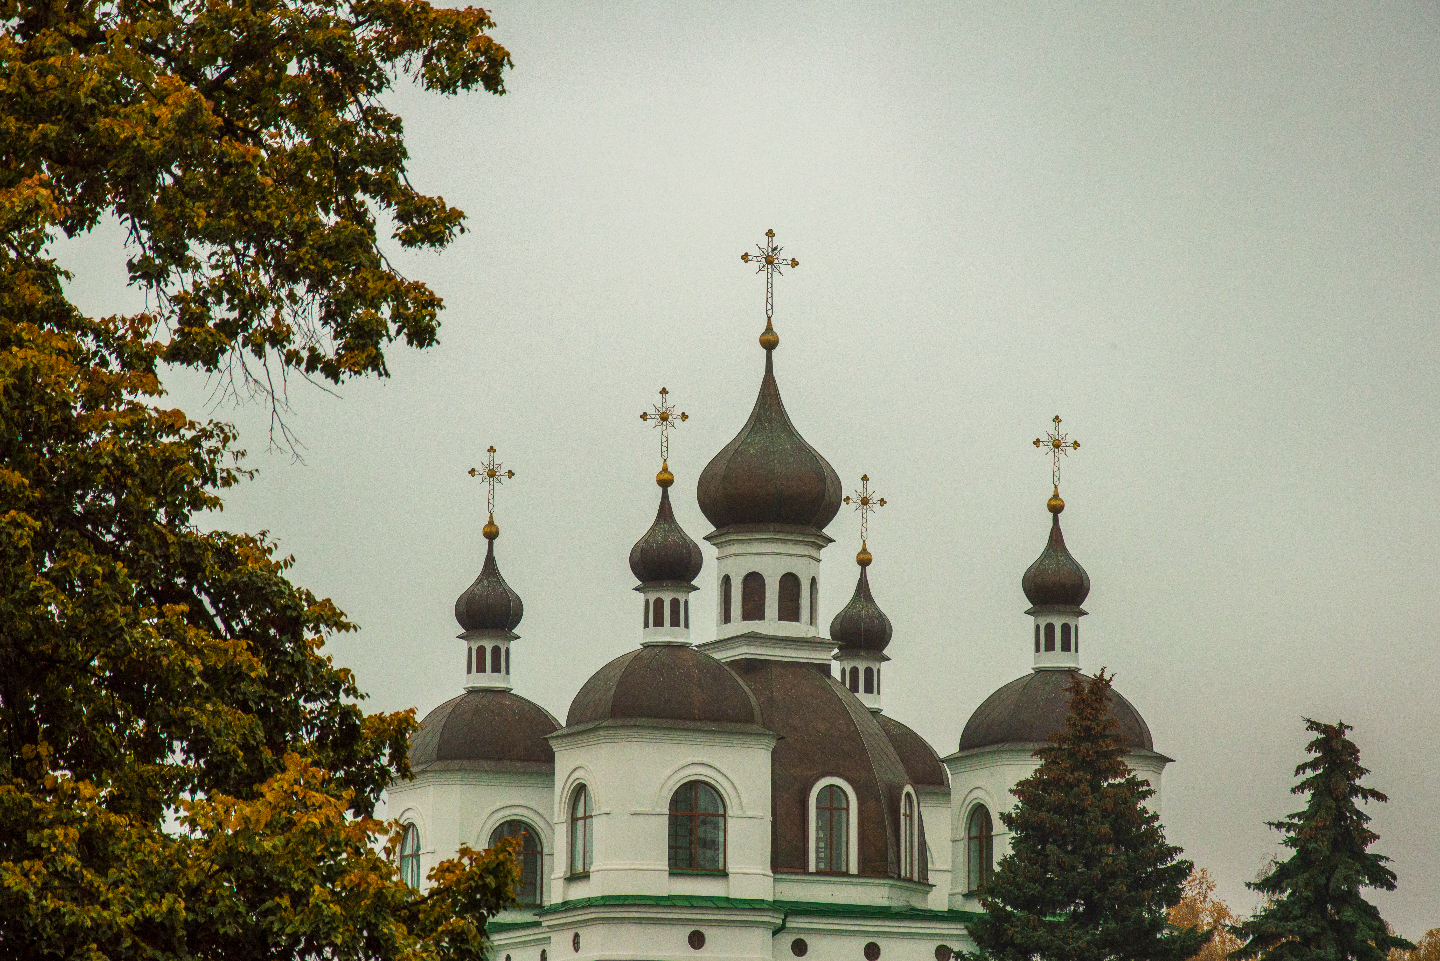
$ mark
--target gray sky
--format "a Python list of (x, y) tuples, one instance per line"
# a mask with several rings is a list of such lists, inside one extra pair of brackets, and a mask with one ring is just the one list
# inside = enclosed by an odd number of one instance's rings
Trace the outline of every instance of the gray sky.
[[(693, 499), (697, 474), (747, 417), (762, 370), (763, 283), (738, 261), (770, 227), (802, 266), (776, 282), (777, 374), (792, 420), (852, 487), (864, 471), (890, 503), (871, 524), (874, 594), (895, 623), (886, 709), (950, 754), (968, 715), (993, 689), (1029, 670), (1031, 632), (1019, 576), (1045, 544), (1050, 467), (1030, 444), (1057, 412), (1082, 447), (1064, 466), (1066, 542), (1092, 576), (1084, 667), (1108, 667), (1174, 763), (1164, 778), (1166, 831), (1242, 912), (1255, 903), (1242, 885), (1279, 848), (1263, 822), (1295, 810), (1292, 770), (1303, 757), (1302, 716), (1347, 720), (1387, 804), (1369, 809), (1401, 888), (1373, 899), (1404, 936), (1440, 925), (1440, 602), (1436, 590), (1437, 235), (1440, 231), (1440, 17), (1430, 5), (1304, 5), (716, 5), (496, 2), (497, 35), (517, 60), (505, 98), (400, 95), (417, 184), (468, 211), (470, 231), (444, 254), (402, 259), (447, 300), (441, 345), (423, 354), (393, 352), (391, 380), (292, 396), (306, 463), (267, 452), (264, 411), (222, 408), (214, 415), (237, 422), (260, 478), (232, 494), (220, 524), (269, 532), (298, 559), (294, 577), (340, 604), (364, 629), (332, 644), (380, 709), (430, 708), (460, 691), (452, 602), (481, 566), (484, 488), (464, 474), (493, 442), (518, 476), (498, 493), (501, 569), (527, 605), (516, 653), (517, 690), (561, 716), (586, 676), (639, 642), (639, 606), (625, 558), (655, 511), (658, 438), (637, 419), (662, 384), (692, 417), (672, 439), (676, 513), (695, 539), (710, 531)], [(132, 309), (115, 229), (65, 246), (79, 303), (96, 313)], [(854, 588), (855, 516), (842, 512), (822, 572), (822, 617), (836, 612)], [(694, 623), (713, 624), (714, 552), (707, 545)], [(173, 377), (173, 401), (198, 414), (208, 394), (200, 379)]]

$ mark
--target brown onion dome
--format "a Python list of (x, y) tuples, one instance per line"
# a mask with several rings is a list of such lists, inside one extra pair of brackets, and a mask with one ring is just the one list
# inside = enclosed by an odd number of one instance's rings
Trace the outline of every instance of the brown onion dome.
[(558, 721), (540, 706), (512, 692), (492, 689), (468, 691), (438, 706), (426, 716), (412, 737), (409, 758), (412, 770), (459, 768), (489, 768), (505, 770), (554, 770), (554, 753), (546, 737), (560, 728)]
[(763, 725), (759, 706), (751, 691), (730, 668), (718, 660), (685, 644), (648, 645), (616, 658), (598, 670), (578, 692), (571, 704), (565, 724), (569, 727), (606, 721), (661, 722), (683, 726), (741, 725), (754, 728)]
[(629, 557), (630, 569), (641, 583), (671, 582), (692, 583), (703, 567), (703, 555), (697, 543), (690, 538), (676, 520), (666, 487), (662, 487), (660, 503), (654, 521), (648, 530), (632, 548)]
[[(961, 751), (993, 746), (1041, 744), (1063, 729), (1069, 712), (1069, 686), (1077, 671), (1070, 669), (1033, 671), (999, 688), (977, 708), (966, 724), (959, 743)], [(1123, 746), (1131, 750), (1153, 750), (1153, 741), (1147, 724), (1137, 710), (1118, 692), (1112, 689), (1109, 713), (1117, 722), (1119, 737)]]
[[(499, 571), (495, 556), (492, 520), (487, 526), (485, 533), (489, 543), (482, 571), (472, 584), (460, 595), (455, 604), (455, 618), (466, 634), (473, 632), (512, 633), (523, 617), (523, 604), (519, 596), (505, 581)], [(493, 531), (498, 537), (498, 528)]]
[(765, 373), (750, 417), (737, 435), (707, 464), (698, 481), (698, 502), (704, 514), (717, 530), (734, 525), (787, 525), (823, 529), (835, 516), (842, 502), (842, 484), (830, 464), (804, 440), (792, 424), (782, 402), (773, 370), (772, 353), (767, 349)]
[(875, 653), (882, 653), (892, 638), (893, 628), (889, 619), (874, 600), (868, 581), (867, 567), (862, 566), (852, 598), (831, 621), (829, 632), (831, 641), (843, 651), (863, 651)]
[(1085, 601), (1090, 589), (1090, 581), (1087, 573), (1071, 555), (1066, 547), (1059, 521), (1059, 514), (1064, 502), (1059, 503), (1060, 510), (1055, 510), (1054, 503), (1059, 500), (1058, 495), (1051, 498), (1052, 524), (1048, 542), (1041, 554), (1030, 566), (1022, 577), (1022, 588), (1027, 598), (1035, 608), (1077, 607)]

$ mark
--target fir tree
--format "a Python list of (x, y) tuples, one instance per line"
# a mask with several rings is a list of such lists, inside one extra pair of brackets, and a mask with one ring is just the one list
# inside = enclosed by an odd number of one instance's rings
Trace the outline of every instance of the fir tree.
[(1126, 765), (1117, 723), (1109, 711), (1111, 680), (1102, 672), (1090, 680), (1077, 672), (1070, 687), (1070, 710), (1064, 729), (1036, 752), (1041, 762), (1033, 774), (1013, 788), (1019, 805), (999, 817), (1011, 833), (1011, 853), (1002, 859), (990, 883), (980, 893), (986, 915), (968, 928), (985, 957), (1007, 961), (1112, 961), (1184, 961), (1195, 955), (1211, 936), (1209, 931), (1169, 927), (1166, 912), (1179, 902), (1192, 863), (1178, 858), (1180, 848), (1166, 843), (1157, 816), (1142, 803), (1155, 792)]
[(1396, 889), (1396, 875), (1384, 865), (1388, 859), (1366, 850), (1379, 837), (1366, 826), (1370, 818), (1357, 807), (1356, 801), (1386, 802), (1386, 795), (1359, 782), (1369, 772), (1360, 765), (1358, 748), (1345, 735), (1351, 728), (1342, 722), (1332, 725), (1306, 719), (1306, 729), (1318, 735), (1306, 748), (1314, 757), (1297, 766), (1295, 775), (1303, 778), (1291, 792), (1310, 795), (1305, 809), (1269, 825), (1287, 835), (1282, 842), (1295, 853), (1249, 886), (1266, 897), (1268, 903), (1253, 917), (1232, 930), (1246, 942), (1231, 958), (1273, 961), (1382, 961), (1390, 949), (1415, 947), (1410, 942), (1391, 934), (1376, 908), (1362, 897), (1361, 888)]

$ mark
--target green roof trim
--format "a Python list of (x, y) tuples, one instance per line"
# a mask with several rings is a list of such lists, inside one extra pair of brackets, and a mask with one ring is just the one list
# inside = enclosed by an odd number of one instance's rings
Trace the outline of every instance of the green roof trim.
[(938, 910), (923, 908), (802, 901), (775, 901), (699, 895), (603, 895), (566, 901), (544, 906), (537, 913), (542, 916), (568, 910), (595, 907), (628, 906), (681, 907), (781, 912), (796, 917), (848, 917), (874, 919), (921, 920), (968, 924), (983, 916), (978, 912), (959, 910)]

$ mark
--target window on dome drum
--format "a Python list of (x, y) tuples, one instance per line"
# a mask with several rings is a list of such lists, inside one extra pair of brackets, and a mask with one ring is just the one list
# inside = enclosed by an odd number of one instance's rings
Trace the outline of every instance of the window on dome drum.
[(653, 608), (652, 623), (654, 627), (661, 627), (665, 626), (665, 611), (663, 598), (655, 598), (653, 601)]
[(686, 870), (723, 872), (725, 868), (725, 810), (723, 800), (711, 786), (701, 781), (691, 781), (681, 786), (672, 797), (669, 806), (669, 867), (673, 870)]
[(1073, 631), (1074, 645), (1074, 652), (1078, 654), (1079, 649), (1078, 632), (1078, 622), (1074, 627)]
[(915, 825), (914, 802), (912, 797), (906, 793), (902, 800), (901, 823), (901, 839), (902, 843), (901, 860), (901, 877), (907, 879), (913, 879), (915, 875), (915, 860), (914, 855), (915, 833)]
[(683, 625), (685, 629), (689, 630), (689, 610), (688, 597), (684, 602), (683, 615), (684, 621)]
[(859, 671), (857, 667), (852, 667), (849, 669), (848, 686), (849, 690), (853, 693), (859, 693)]
[(849, 799), (844, 789), (836, 785), (826, 785), (817, 795), (815, 813), (816, 872), (821, 873), (848, 873), (848, 829)]
[[(504, 652), (504, 671), (507, 676), (510, 674), (510, 649), (507, 647)], [(878, 679), (877, 681), (877, 690), (878, 688)]]
[(679, 627), (681, 619), (681, 600), (678, 598), (671, 598), (669, 606), (669, 623), (671, 627)]
[(466, 673), (468, 675), (473, 673), (473, 648), (467, 645), (467, 664)]
[(570, 809), (569, 875), (576, 875), (588, 873), (591, 867), (593, 856), (593, 810), (587, 786), (581, 785), (574, 792)]
[(810, 591), (809, 622), (810, 626), (815, 626), (817, 622), (818, 592), (818, 578), (812, 577), (810, 583)]
[(972, 809), (967, 826), (967, 847), (968, 891), (973, 892), (990, 880), (993, 869), (993, 831), (990, 813), (984, 805), (977, 805)]
[(650, 611), (651, 609), (649, 600), (643, 600), (642, 604), (644, 611), (644, 628), (648, 629), (651, 626), (650, 621)]
[(399, 868), (402, 881), (412, 888), (418, 889), (420, 885), (420, 839), (418, 828), (413, 824), (409, 824), (405, 828), (401, 843), (399, 855)]
[(877, 667), (875, 670), (875, 693), (880, 695), (881, 668)]
[(723, 617), (723, 623), (731, 623), (731, 606), (732, 594), (731, 579), (728, 574), (722, 577), (721, 586), (721, 598)]
[(868, 666), (864, 668), (863, 678), (864, 680), (864, 692), (870, 694), (875, 693), (874, 686), (874, 669)]
[(745, 621), (765, 620), (765, 583), (764, 578), (759, 572), (750, 572), (743, 578), (741, 588), (741, 619)]
[(1067, 623), (1061, 626), (1061, 652), (1071, 652), (1071, 625)]
[(1051, 623), (1044, 624), (1044, 651), (1051, 652), (1055, 651), (1055, 625)]
[(787, 572), (781, 576), (778, 587), (778, 619), (782, 621), (794, 622), (798, 623), (800, 619), (801, 585), (799, 577), (793, 573)]
[(543, 851), (539, 833), (529, 824), (516, 818), (504, 822), (493, 831), (489, 840), (489, 847), (494, 848), (503, 838), (519, 838), (521, 842), (519, 854), (521, 873), (517, 894), (518, 903), (522, 906), (538, 906), (542, 903), (541, 892), (541, 882), (543, 859)]
[(1035, 625), (1035, 644), (1034, 648), (1036, 654), (1041, 652), (1041, 627), (1038, 621)]

